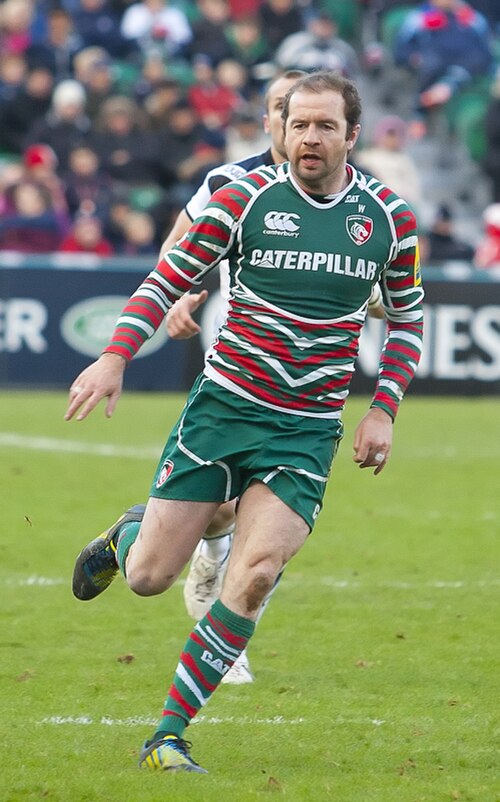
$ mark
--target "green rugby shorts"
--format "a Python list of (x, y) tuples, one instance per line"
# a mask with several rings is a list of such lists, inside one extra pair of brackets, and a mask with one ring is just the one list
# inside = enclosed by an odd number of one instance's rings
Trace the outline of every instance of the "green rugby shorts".
[(320, 511), (332, 462), (343, 433), (341, 420), (322, 419), (279, 412), (242, 398), (202, 375), (195, 382), (179, 419), (168, 439), (153, 480), (151, 497), (204, 502), (211, 501), (222, 502), (239, 497), (254, 479), (263, 482), (288, 506), (301, 516), (311, 529)]

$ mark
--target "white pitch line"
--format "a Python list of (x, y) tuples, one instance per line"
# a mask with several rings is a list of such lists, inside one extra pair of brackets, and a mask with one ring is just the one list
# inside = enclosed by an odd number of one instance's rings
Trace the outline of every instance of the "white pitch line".
[(114, 457), (136, 459), (158, 460), (161, 452), (161, 447), (137, 447), (117, 446), (112, 444), (98, 443), (88, 443), (77, 441), (37, 436), (28, 436), (17, 433), (0, 432), (0, 446), (50, 452), (94, 455), (104, 457)]
[[(34, 450), (85, 454), (108, 457), (115, 457), (135, 459), (158, 459), (161, 451), (161, 446), (124, 446), (102, 443), (92, 443), (39, 436), (29, 436), (14, 432), (0, 432), (0, 447), (20, 448)], [(446, 460), (463, 459), (469, 459), (459, 449), (453, 446), (438, 448), (424, 446), (411, 449), (405, 448), (405, 457), (413, 459), (428, 459), (433, 457)], [(470, 454), (470, 459), (498, 459), (500, 455), (500, 450), (494, 442), (490, 447), (485, 447)]]
[[(55, 715), (45, 717), (36, 723), (40, 725), (69, 725), (84, 726), (95, 725), (133, 727), (138, 726), (156, 726), (158, 722), (158, 717), (133, 716), (122, 719), (115, 719), (105, 715), (96, 720), (89, 716), (60, 716)], [(306, 721), (301, 717), (291, 719), (287, 719), (282, 716), (277, 716), (269, 718), (237, 717), (231, 716), (222, 718), (218, 717), (199, 716), (192, 721), (190, 726), (203, 724), (204, 725), (234, 724), (241, 725), (249, 725), (262, 724), (275, 726), (280, 725), (297, 725)], [(375, 720), (371, 723), (375, 724), (379, 720)]]

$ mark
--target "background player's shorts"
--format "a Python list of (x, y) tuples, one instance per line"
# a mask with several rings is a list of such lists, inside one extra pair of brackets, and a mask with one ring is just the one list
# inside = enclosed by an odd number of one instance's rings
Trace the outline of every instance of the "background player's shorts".
[(223, 502), (240, 496), (253, 480), (261, 480), (288, 506), (305, 519), (311, 529), (320, 510), (332, 461), (342, 435), (342, 423), (338, 420), (315, 418), (282, 413), (254, 403), (226, 390), (202, 375), (196, 380), (179, 419), (167, 442), (155, 475), (151, 491), (152, 497), (181, 500)]

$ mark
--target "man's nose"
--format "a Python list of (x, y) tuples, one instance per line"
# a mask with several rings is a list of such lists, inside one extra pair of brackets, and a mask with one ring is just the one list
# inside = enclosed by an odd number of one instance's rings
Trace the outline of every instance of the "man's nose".
[(317, 126), (312, 122), (307, 128), (305, 132), (304, 138), (304, 142), (311, 144), (317, 143), (319, 140), (319, 134)]

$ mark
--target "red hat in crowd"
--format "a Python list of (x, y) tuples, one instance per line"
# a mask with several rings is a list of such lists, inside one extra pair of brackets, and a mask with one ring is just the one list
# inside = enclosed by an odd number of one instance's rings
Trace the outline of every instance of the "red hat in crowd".
[(25, 151), (23, 155), (23, 161), (26, 168), (34, 168), (41, 166), (51, 169), (56, 169), (58, 163), (56, 154), (50, 146), (42, 143), (29, 146)]

